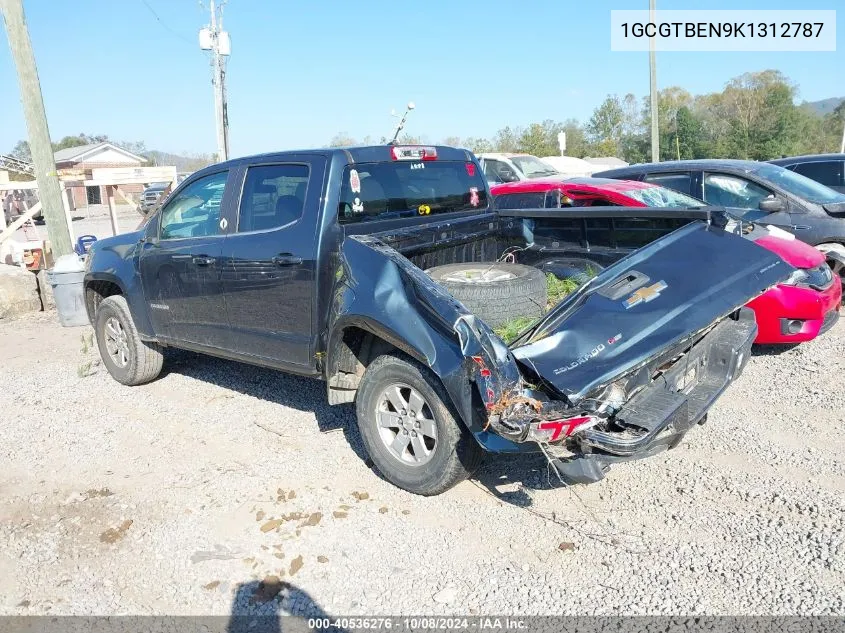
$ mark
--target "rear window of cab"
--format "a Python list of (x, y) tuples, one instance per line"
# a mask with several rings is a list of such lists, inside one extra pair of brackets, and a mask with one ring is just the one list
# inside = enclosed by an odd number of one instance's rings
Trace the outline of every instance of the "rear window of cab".
[(487, 209), (488, 205), (487, 189), (481, 171), (475, 163), (462, 161), (421, 160), (362, 163), (347, 166), (344, 171), (338, 214), (339, 224), (348, 224), (367, 221), (394, 219)]

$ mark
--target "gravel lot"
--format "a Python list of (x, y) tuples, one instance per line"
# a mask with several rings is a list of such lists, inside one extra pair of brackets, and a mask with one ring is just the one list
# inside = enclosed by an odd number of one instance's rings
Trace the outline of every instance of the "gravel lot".
[(322, 383), (185, 353), (171, 353), (164, 377), (144, 387), (126, 388), (113, 381), (97, 362), (97, 352), (83, 343), (89, 328), (59, 328), (53, 313), (0, 324), (3, 388), (0, 392), (0, 543), (0, 614), (220, 614), (255, 612), (367, 614), (845, 614), (845, 388), (845, 323), (818, 340), (777, 354), (762, 349), (743, 375), (678, 449), (648, 460), (615, 467), (602, 483), (568, 489), (549, 480), (542, 459), (488, 459), (476, 478), (437, 498), (411, 496), (380, 480), (365, 461), (351, 406), (327, 407)]

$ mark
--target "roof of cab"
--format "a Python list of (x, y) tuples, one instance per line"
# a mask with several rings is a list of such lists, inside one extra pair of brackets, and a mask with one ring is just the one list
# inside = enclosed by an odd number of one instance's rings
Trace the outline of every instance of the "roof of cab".
[(391, 151), (391, 147), (418, 147), (435, 148), (437, 155), (437, 160), (449, 160), (472, 161), (472, 155), (469, 150), (440, 145), (408, 144), (397, 144), (395, 145), (380, 145), (328, 148), (288, 150), (245, 156), (231, 159), (225, 163), (219, 163), (211, 167), (228, 164), (237, 165), (282, 160), (293, 155), (343, 156), (350, 163), (390, 161), (394, 160)]

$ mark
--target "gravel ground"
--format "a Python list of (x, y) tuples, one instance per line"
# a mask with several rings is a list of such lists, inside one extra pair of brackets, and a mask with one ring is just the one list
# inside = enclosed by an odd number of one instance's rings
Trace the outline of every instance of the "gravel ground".
[(602, 483), (568, 488), (550, 481), (540, 459), (488, 459), (476, 477), (438, 498), (418, 498), (386, 484), (367, 466), (351, 406), (328, 407), (322, 383), (185, 353), (169, 354), (166, 374), (149, 385), (129, 389), (117, 384), (97, 362), (97, 351), (84, 343), (89, 328), (62, 329), (51, 314), (0, 324), (4, 385), (0, 398), (0, 543), (0, 614), (220, 614), (254, 612), (314, 614), (845, 614), (845, 455), (844, 323), (819, 340), (776, 354), (764, 349), (754, 356), (745, 373), (678, 449), (648, 460), (615, 467)]

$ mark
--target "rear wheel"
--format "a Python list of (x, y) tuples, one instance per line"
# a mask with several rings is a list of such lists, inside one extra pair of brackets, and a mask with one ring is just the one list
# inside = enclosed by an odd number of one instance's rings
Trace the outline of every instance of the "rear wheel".
[(393, 484), (412, 493), (429, 496), (442, 493), (471, 475), (480, 463), (483, 452), (466, 428), (461, 424), (449, 403), (449, 398), (439, 378), (428, 368), (404, 356), (385, 355), (378, 358), (369, 365), (361, 381), (356, 400), (358, 426), (369, 455), (382, 475)]
[(94, 324), (99, 351), (104, 365), (114, 379), (125, 385), (140, 385), (155, 379), (161, 371), (163, 363), (163, 355), (160, 346), (154, 343), (148, 343), (141, 340), (135, 327), (125, 298), (120, 295), (113, 295), (104, 299), (97, 308)]

